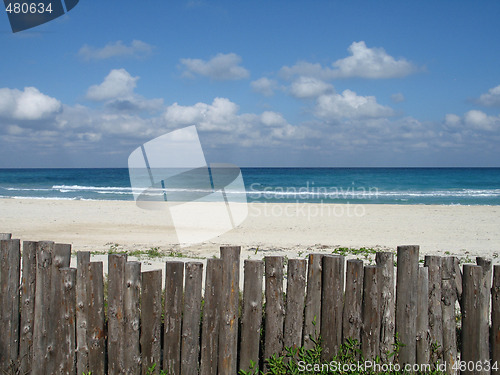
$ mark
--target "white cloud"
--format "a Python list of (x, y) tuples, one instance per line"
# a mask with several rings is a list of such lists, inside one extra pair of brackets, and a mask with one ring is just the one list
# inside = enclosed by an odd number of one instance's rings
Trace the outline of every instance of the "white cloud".
[(391, 108), (378, 104), (375, 97), (371, 96), (359, 96), (354, 92), (350, 90), (346, 90), (339, 94), (331, 94), (323, 95), (318, 98), (315, 113), (318, 117), (328, 119), (341, 119), (345, 118), (350, 119), (375, 118), (379, 118), (391, 116), (394, 114)]
[(164, 116), (167, 123), (177, 125), (197, 125), (200, 130), (206, 130), (229, 131), (233, 129), (234, 124), (239, 108), (237, 105), (226, 98), (215, 98), (211, 104), (201, 103), (197, 103), (192, 106), (182, 106), (177, 103), (173, 104), (166, 109)]
[(262, 94), (265, 96), (271, 96), (273, 95), (275, 90), (278, 89), (278, 85), (276, 81), (265, 77), (263, 77), (259, 79), (251, 82), (251, 86), (254, 91)]
[(168, 106), (165, 112), (165, 118), (168, 123), (172, 123), (176, 125), (191, 125), (195, 124), (203, 119), (203, 112), (207, 111), (208, 105), (204, 103), (198, 103), (193, 106), (182, 106), (177, 103), (173, 103), (172, 105)]
[(281, 113), (270, 111), (266, 111), (259, 115), (251, 113), (239, 114), (239, 106), (226, 98), (215, 98), (211, 104), (203, 103), (197, 103), (191, 106), (182, 106), (177, 103), (167, 107), (164, 117), (170, 129), (194, 124), (203, 134), (205, 140), (213, 147), (222, 144), (229, 144), (234, 146), (251, 147), (256, 146), (260, 147), (274, 145), (286, 141), (297, 141), (317, 133), (309, 131), (303, 126), (295, 126), (288, 123)]
[(152, 99), (148, 100), (139, 95), (135, 94), (134, 90), (139, 77), (133, 77), (124, 69), (114, 69), (107, 75), (102, 83), (98, 85), (94, 85), (89, 88), (86, 96), (89, 100), (106, 102), (108, 108), (120, 111), (156, 111), (163, 109), (163, 99)]
[(61, 109), (61, 102), (58, 100), (42, 93), (35, 87), (27, 87), (22, 90), (4, 88), (0, 89), (0, 116), (10, 118), (17, 120), (38, 120), (50, 118), (58, 113)]
[(347, 78), (356, 77), (372, 79), (394, 78), (403, 77), (414, 73), (419, 69), (412, 63), (403, 58), (397, 59), (387, 54), (383, 48), (368, 48), (363, 40), (359, 42), (353, 42), (348, 49), (351, 55), (345, 58), (336, 61), (332, 63), (332, 67), (323, 67), (321, 64), (302, 61), (291, 67), (285, 66), (280, 70), (280, 74), (287, 80), (294, 76), (307, 76), (325, 80), (339, 78)]
[(490, 116), (483, 112), (478, 110), (470, 110), (461, 117), (455, 114), (447, 114), (445, 117), (445, 125), (450, 129), (456, 131), (464, 131), (468, 130), (483, 131), (491, 132), (494, 131), (498, 131), (500, 128), (500, 116)]
[(497, 130), (500, 126), (500, 118), (496, 116), (489, 116), (483, 112), (478, 110), (472, 110), (465, 113), (464, 118), (464, 123), (474, 129), (480, 130), (491, 131)]
[(179, 60), (185, 69), (182, 76), (193, 78), (197, 75), (208, 77), (215, 80), (237, 80), (249, 77), (249, 73), (247, 69), (239, 65), (242, 61), (241, 57), (233, 53), (224, 54), (220, 53), (207, 61), (200, 59), (194, 59), (186, 58)]
[(133, 146), (164, 133), (168, 130), (165, 121), (159, 117), (145, 117), (137, 113), (109, 111), (106, 107), (101, 109), (93, 109), (80, 105), (75, 106), (64, 106), (63, 112), (57, 116), (55, 127), (58, 132), (60, 140), (70, 144), (78, 144), (85, 147), (96, 147), (96, 152), (100, 152), (97, 145), (103, 146), (109, 152), (115, 152), (122, 149), (123, 145), (129, 145)]
[(3, 121), (0, 117), (0, 143), (4, 143), (20, 150), (34, 150), (27, 154), (22, 153), (9, 157), (11, 164), (15, 160), (23, 161), (27, 166), (34, 165), (47, 167), (51, 165), (62, 166), (100, 166), (105, 161), (119, 166), (126, 158), (131, 149), (144, 142), (168, 131), (164, 121), (158, 118), (146, 118), (138, 114), (110, 112), (105, 108), (95, 109), (80, 105), (69, 106), (63, 104), (61, 110), (52, 118), (33, 121)]
[(131, 97), (136, 86), (136, 83), (139, 77), (133, 77), (124, 69), (113, 69), (105, 78), (101, 84), (91, 86), (87, 92), (87, 98), (96, 101), (104, 101), (114, 99), (130, 98)]
[(147, 43), (137, 40), (133, 40), (128, 46), (121, 41), (117, 41), (112, 43), (108, 43), (105, 47), (99, 48), (93, 47), (86, 44), (81, 47), (78, 53), (80, 57), (87, 61), (94, 60), (102, 60), (117, 57), (144, 57), (152, 53), (154, 47)]
[(127, 110), (114, 108), (118, 104), (117, 100), (104, 102), (101, 108), (91, 108), (78, 104), (71, 106), (63, 104), (56, 99), (43, 94), (37, 88), (29, 87), (22, 90), (0, 89), (0, 142), (13, 143), (21, 142), (24, 148), (35, 147), (41, 147), (46, 150), (54, 150), (53, 162), (57, 164), (62, 156), (57, 156), (57, 152), (66, 152), (74, 154), (81, 161), (92, 155), (95, 160), (99, 159), (96, 155), (117, 155), (126, 154), (131, 147), (169, 131), (162, 116), (143, 116), (140, 112), (144, 107), (160, 109), (164, 108), (162, 99), (146, 100), (128, 90), (119, 90), (112, 95), (102, 95), (100, 98), (118, 96), (131, 96), (127, 99), (119, 99), (121, 104), (127, 106)]
[(500, 85), (490, 89), (487, 93), (482, 94), (477, 101), (481, 105), (490, 107), (495, 106), (500, 106)]
[(273, 139), (280, 140), (293, 140), (304, 139), (307, 135), (311, 135), (310, 133), (308, 134), (306, 129), (302, 127), (299, 127), (288, 124), (278, 127), (272, 129), (271, 135)]
[(397, 60), (393, 57), (387, 54), (383, 48), (368, 48), (364, 41), (352, 43), (348, 50), (351, 54), (351, 56), (336, 61), (332, 65), (339, 70), (335, 70), (335, 76), (340, 78), (357, 77), (376, 79), (383, 78), (393, 78), (406, 76), (415, 72), (416, 70), (415, 66), (403, 58)]
[(301, 76), (291, 84), (290, 88), (290, 92), (294, 97), (301, 98), (306, 98), (317, 97), (330, 91), (333, 91), (333, 86), (330, 84), (316, 78), (310, 77), (305, 77)]
[(271, 111), (265, 111), (260, 116), (262, 124), (266, 125), (267, 126), (280, 126), (287, 125), (287, 122), (283, 116), (279, 113)]

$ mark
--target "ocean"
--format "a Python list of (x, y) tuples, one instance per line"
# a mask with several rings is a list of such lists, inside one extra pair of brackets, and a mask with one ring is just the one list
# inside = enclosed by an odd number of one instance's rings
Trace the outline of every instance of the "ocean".
[[(241, 202), (242, 195), (246, 194), (248, 201), (269, 202), (336, 203), (391, 204), (485, 205), (500, 205), (500, 168), (241, 168), (246, 189), (225, 191), (229, 200), (233, 197)], [(0, 198), (12, 198), (80, 200), (134, 200), (127, 168), (113, 169), (0, 169)], [(168, 180), (165, 189), (168, 195), (169, 189)]]

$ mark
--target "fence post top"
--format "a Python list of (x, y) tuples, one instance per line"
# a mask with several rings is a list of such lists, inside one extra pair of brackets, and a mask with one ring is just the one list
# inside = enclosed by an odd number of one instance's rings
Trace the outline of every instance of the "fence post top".
[(222, 250), (229, 251), (241, 251), (241, 246), (221, 246), (220, 248), (221, 252)]
[(127, 258), (127, 254), (123, 253), (110, 253), (112, 254), (108, 254), (108, 259), (113, 258), (125, 258), (125, 259)]
[(397, 249), (400, 250), (406, 250), (415, 249), (419, 249), (419, 245), (401, 245), (397, 246)]
[(463, 264), (463, 266), (464, 274), (466, 269), (469, 270), (482, 270), (482, 267), (478, 265), (474, 264), (467, 263)]
[(203, 263), (198, 261), (189, 261), (185, 263), (186, 268), (189, 267), (201, 267), (199, 266), (203, 267)]
[(0, 239), (0, 242), (5, 243), (19, 243), (20, 245), (20, 239)]
[(353, 263), (357, 264), (359, 263), (363, 264), (364, 263), (363, 260), (359, 259), (358, 259), (352, 258), (354, 259), (349, 259), (348, 258), (347, 263)]
[(155, 274), (163, 271), (160, 269), (154, 269), (152, 270), (148, 270), (142, 271), (142, 274)]

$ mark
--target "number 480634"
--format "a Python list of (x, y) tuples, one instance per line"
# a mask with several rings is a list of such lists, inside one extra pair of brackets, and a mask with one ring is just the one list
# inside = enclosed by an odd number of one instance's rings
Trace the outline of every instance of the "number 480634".
[(492, 364), (490, 360), (480, 361), (469, 361), (457, 360), (452, 367), (453, 370), (458, 371), (460, 370), (461, 372), (468, 371), (470, 372), (483, 371), (483, 370), (488, 371), (492, 370), (497, 371), (499, 368), (497, 361), (493, 362)]
[(43, 3), (29, 3), (25, 2), (21, 3), (17, 2), (18, 3), (9, 3), (6, 8), (7, 13), (21, 14), (25, 14), (46, 13), (44, 12), (52, 13), (52, 7), (50, 1), (47, 5)]

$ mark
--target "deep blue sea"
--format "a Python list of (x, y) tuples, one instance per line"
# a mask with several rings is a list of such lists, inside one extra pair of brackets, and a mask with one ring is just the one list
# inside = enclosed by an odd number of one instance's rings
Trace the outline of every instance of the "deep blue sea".
[[(274, 202), (300, 202), (394, 204), (490, 205), (500, 205), (500, 168), (241, 168), (246, 189), (226, 192), (230, 200), (232, 194), (240, 200), (242, 195), (246, 194), (249, 201)], [(133, 200), (128, 168), (118, 169), (0, 169), (0, 198), (64, 199), (73, 200)]]

